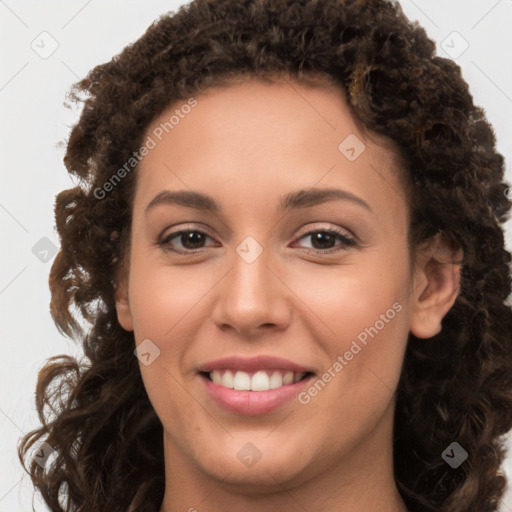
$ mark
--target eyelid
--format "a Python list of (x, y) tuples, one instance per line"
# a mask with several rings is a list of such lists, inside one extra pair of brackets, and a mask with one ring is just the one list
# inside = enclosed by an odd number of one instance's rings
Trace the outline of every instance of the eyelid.
[[(338, 252), (348, 247), (352, 247), (357, 245), (357, 238), (348, 230), (343, 228), (330, 226), (328, 227), (319, 223), (308, 225), (307, 230), (295, 237), (292, 243), (293, 244), (305, 237), (318, 232), (327, 232), (338, 236), (343, 239), (341, 244), (328, 249), (302, 248), (307, 252), (312, 252), (319, 255), (326, 255)], [(172, 231), (165, 235), (163, 234), (158, 237), (155, 245), (159, 246), (166, 251), (182, 255), (193, 255), (203, 252), (210, 247), (205, 247), (194, 250), (179, 250), (166, 248), (169, 240), (187, 232), (198, 232), (203, 234), (213, 240), (216, 240), (208, 228), (194, 224), (189, 225), (185, 224), (175, 231)]]
[(296, 237), (292, 245), (294, 245), (303, 238), (310, 236), (315, 233), (322, 232), (328, 233), (338, 237), (339, 241), (341, 238), (341, 244), (339, 244), (327, 249), (317, 249), (309, 247), (301, 248), (303, 252), (317, 256), (322, 256), (326, 257), (332, 255), (336, 255), (349, 248), (355, 248), (359, 245), (356, 237), (348, 230), (338, 227), (327, 227), (318, 224), (308, 227), (307, 231), (306, 231)]
[(158, 240), (171, 236), (175, 236), (183, 232), (195, 231), (202, 232), (214, 239), (214, 236), (209, 228), (200, 223), (192, 223), (188, 224), (186, 223), (184, 224), (178, 224), (179, 228), (174, 231), (170, 231), (164, 235), (167, 231), (176, 226), (169, 226), (158, 236)]
[(341, 226), (326, 225), (326, 223), (316, 222), (318, 223), (309, 223), (307, 226), (307, 230), (297, 236), (297, 238), (301, 238), (305, 235), (320, 231), (333, 232), (340, 235), (346, 239), (350, 239), (356, 242), (357, 238), (352, 232), (345, 228), (339, 227)]
[(165, 250), (176, 253), (181, 254), (195, 254), (203, 251), (208, 248), (202, 248), (195, 250), (189, 250), (181, 251), (170, 249), (165, 249), (168, 244), (167, 240), (177, 237), (183, 233), (190, 232), (198, 232), (204, 234), (208, 237), (214, 240), (214, 237), (209, 229), (200, 224), (186, 224), (184, 225), (180, 225), (180, 228), (169, 232), (165, 234), (169, 228), (166, 228), (157, 238), (155, 244), (157, 246), (159, 246)]

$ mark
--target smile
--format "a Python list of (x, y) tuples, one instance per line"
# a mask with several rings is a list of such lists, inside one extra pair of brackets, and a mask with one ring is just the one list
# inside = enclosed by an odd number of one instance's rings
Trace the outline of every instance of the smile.
[(250, 358), (246, 358), (235, 355), (229, 356), (203, 363), (197, 367), (198, 374), (206, 392), (216, 405), (225, 410), (238, 415), (247, 415), (251, 416), (273, 412), (293, 402), (294, 398), (306, 387), (315, 374), (315, 369), (290, 360), (272, 355), (261, 354)]
[(294, 372), (280, 369), (266, 370), (262, 369), (255, 372), (247, 372), (239, 370), (225, 369), (216, 369), (206, 374), (208, 378), (216, 384), (227, 388), (242, 391), (266, 391), (279, 388), (285, 386), (301, 381), (310, 372)]

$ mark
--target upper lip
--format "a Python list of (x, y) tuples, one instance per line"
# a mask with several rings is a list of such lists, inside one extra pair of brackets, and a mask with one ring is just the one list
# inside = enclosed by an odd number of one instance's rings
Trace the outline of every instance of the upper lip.
[(248, 358), (243, 358), (238, 356), (234, 356), (217, 359), (206, 363), (199, 368), (199, 372), (210, 372), (216, 369), (227, 369), (238, 370), (248, 372), (252, 372), (264, 369), (280, 369), (294, 372), (295, 373), (302, 373), (313, 372), (313, 370), (288, 360), (277, 357), (261, 355), (256, 357)]

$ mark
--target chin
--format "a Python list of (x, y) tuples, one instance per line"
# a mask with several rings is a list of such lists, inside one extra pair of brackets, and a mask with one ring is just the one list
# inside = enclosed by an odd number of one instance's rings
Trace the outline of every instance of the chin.
[(249, 492), (254, 493), (274, 491), (276, 486), (285, 484), (296, 485), (311, 478), (307, 469), (307, 462), (300, 450), (289, 445), (286, 450), (284, 442), (273, 443), (266, 439), (250, 441), (236, 441), (232, 439), (231, 446), (222, 448), (219, 444), (209, 452), (209, 456), (197, 462), (203, 467), (203, 471), (216, 479), (223, 481), (223, 487), (232, 487), (238, 492)]
[[(271, 461), (266, 463), (259, 461), (255, 466), (248, 468), (234, 464), (231, 462), (221, 467), (217, 466), (210, 469), (210, 475), (222, 481), (222, 487), (237, 493), (246, 494), (254, 494), (275, 492), (276, 486), (280, 488), (284, 485), (289, 485), (293, 486), (299, 483), (300, 477), (302, 473), (301, 469), (296, 466), (292, 460), (288, 460), (283, 463), (276, 463)], [(306, 476), (302, 480), (307, 481)]]

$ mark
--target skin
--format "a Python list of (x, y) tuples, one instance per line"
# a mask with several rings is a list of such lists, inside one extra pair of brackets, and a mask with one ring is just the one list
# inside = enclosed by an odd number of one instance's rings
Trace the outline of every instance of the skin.
[[(420, 249), (412, 263), (407, 239), (409, 218), (408, 205), (392, 149), (365, 136), (349, 110), (343, 92), (334, 86), (310, 87), (286, 79), (269, 85), (253, 79), (207, 90), (196, 97), (198, 103), (149, 153), (140, 164), (134, 201), (130, 247), (118, 283), (116, 299), (119, 323), (127, 330), (133, 330), (137, 344), (149, 338), (161, 352), (151, 365), (140, 365), (144, 386), (163, 425), (167, 488), (160, 512), (195, 511), (290, 511), (303, 510), (354, 512), (406, 510), (393, 479), (392, 438), (394, 399), (409, 331), (424, 339), (439, 333), (442, 319), (455, 300), (458, 291), (459, 267), (444, 261), (457, 256), (440, 239)], [(317, 379), (350, 349), (352, 342), (397, 302), (402, 308), (306, 405), (292, 400), (274, 412), (248, 417), (223, 410), (210, 399), (197, 372), (198, 366), (219, 357), (273, 355), (314, 369)], [(370, 209), (350, 200), (335, 200), (282, 213), (277, 210), (281, 195), (309, 188), (340, 188), (366, 201)], [(162, 191), (194, 190), (214, 197), (223, 211), (214, 213), (174, 204), (159, 204), (145, 213), (146, 206)], [(182, 229), (201, 230), (208, 235), (194, 255), (179, 236), (169, 240), (169, 235)], [(365, 150), (352, 162), (338, 150), (339, 143), (352, 133), (365, 143)], [(317, 245), (309, 232), (337, 229), (357, 243), (349, 246), (336, 237), (331, 245)], [(247, 236), (252, 236), (264, 250), (250, 265), (235, 250)], [(236, 454), (249, 441), (261, 451), (261, 459), (248, 469)], [(170, 106), (147, 128), (149, 134), (185, 103)], [(157, 241), (167, 238), (166, 247), (190, 252), (182, 255), (165, 250)], [(322, 255), (322, 247), (342, 250)]]

